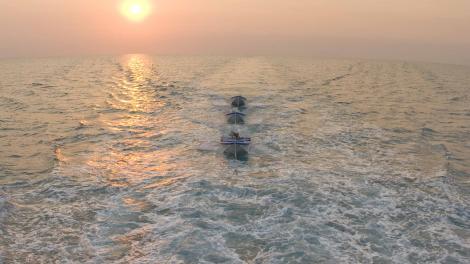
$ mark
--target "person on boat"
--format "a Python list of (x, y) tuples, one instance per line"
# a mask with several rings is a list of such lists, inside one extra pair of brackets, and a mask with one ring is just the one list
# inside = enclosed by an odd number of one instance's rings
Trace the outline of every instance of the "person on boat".
[(232, 139), (240, 139), (240, 137), (239, 132), (236, 132), (232, 131), (230, 135)]

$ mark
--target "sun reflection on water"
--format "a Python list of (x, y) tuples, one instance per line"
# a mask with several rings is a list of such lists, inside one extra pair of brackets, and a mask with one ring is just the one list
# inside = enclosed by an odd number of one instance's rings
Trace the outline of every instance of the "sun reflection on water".
[(144, 55), (127, 55), (120, 60), (121, 67), (115, 78), (115, 85), (109, 89), (113, 99), (108, 101), (108, 105), (112, 108), (122, 110), (115, 113), (107, 113), (101, 116), (101, 122), (106, 129), (119, 135), (118, 139), (112, 142), (112, 145), (106, 147), (107, 149), (89, 158), (87, 165), (101, 171), (106, 171), (105, 179), (109, 185), (117, 187), (125, 187), (130, 185), (139, 184), (147, 180), (145, 188), (154, 188), (171, 184), (177, 181), (169, 179), (169, 174), (177, 168), (173, 158), (178, 156), (182, 150), (169, 148), (161, 148), (159, 139), (169, 133), (166, 127), (169, 121), (167, 116), (159, 114), (164, 107), (166, 102), (161, 100), (155, 86), (159, 79), (150, 58)]
[(127, 110), (135, 112), (153, 112), (165, 104), (158, 98), (153, 82), (158, 79), (158, 75), (154, 70), (152, 62), (150, 58), (144, 55), (137, 54), (133, 55), (124, 56), (121, 61), (123, 72), (118, 74), (116, 83), (118, 90), (113, 92), (117, 105), (123, 106)]

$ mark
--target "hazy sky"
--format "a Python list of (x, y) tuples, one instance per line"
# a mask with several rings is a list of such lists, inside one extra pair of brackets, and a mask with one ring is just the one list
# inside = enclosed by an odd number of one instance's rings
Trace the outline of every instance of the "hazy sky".
[(0, 0), (0, 57), (13, 57), (137, 53), (166, 54), (292, 55), (308, 55), (320, 57), (351, 57), (422, 60), (463, 63), (470, 64), (470, 0), (150, 0), (153, 7), (151, 15), (141, 22), (133, 22), (123, 16), (118, 9), (122, 0)]

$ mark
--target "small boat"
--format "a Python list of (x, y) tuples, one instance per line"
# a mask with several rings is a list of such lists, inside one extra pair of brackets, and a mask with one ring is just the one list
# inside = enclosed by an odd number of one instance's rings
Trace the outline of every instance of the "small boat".
[[(244, 161), (248, 160), (248, 152), (246, 148), (251, 144), (251, 138), (245, 137), (240, 137), (238, 132), (231, 131), (230, 137), (222, 137), (220, 143), (226, 146), (224, 153), (227, 158), (239, 160)], [(245, 114), (240, 111), (243, 110), (246, 104), (246, 98), (242, 96), (236, 96), (231, 98), (232, 102), (232, 107), (237, 107), (239, 111), (235, 111), (234, 111), (225, 115), (228, 116), (228, 123), (233, 124), (244, 124), (244, 118)]]
[(232, 99), (232, 103), (231, 103), (233, 107), (244, 107), (246, 105), (246, 101), (247, 99), (245, 97), (241, 96), (236, 96), (231, 98)]
[(222, 137), (221, 140), (221, 145), (225, 145), (229, 146), (224, 150), (224, 153), (227, 158), (240, 160), (244, 161), (248, 159), (248, 152), (246, 148), (251, 142), (251, 138), (245, 137), (240, 137), (236, 138), (232, 137)]
[(230, 124), (244, 124), (244, 118), (245, 114), (240, 112), (232, 112), (225, 115), (229, 116), (227, 122)]

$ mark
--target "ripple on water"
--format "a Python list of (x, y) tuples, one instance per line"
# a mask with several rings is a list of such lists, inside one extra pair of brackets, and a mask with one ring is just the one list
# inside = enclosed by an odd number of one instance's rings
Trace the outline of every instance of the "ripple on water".
[[(469, 120), (463, 118), (468, 111), (468, 69), (442, 65), (283, 58), (260, 58), (149, 57), (142, 55), (132, 55), (119, 58), (51, 59), (44, 68), (42, 61), (0, 63), (0, 78), (8, 91), (0, 88), (0, 220), (0, 263), (61, 263), (65, 261), (83, 263), (466, 263), (469, 258), (470, 216), (468, 179), (470, 158), (468, 154)], [(229, 132), (223, 116), (234, 90), (250, 99), (244, 132), (254, 138), (249, 161), (242, 162), (225, 160), (217, 143), (221, 133)], [(203, 142), (211, 145), (213, 138), (216, 142), (201, 152), (197, 147)], [(13, 77), (9, 72), (21, 69), (24, 74)]]

